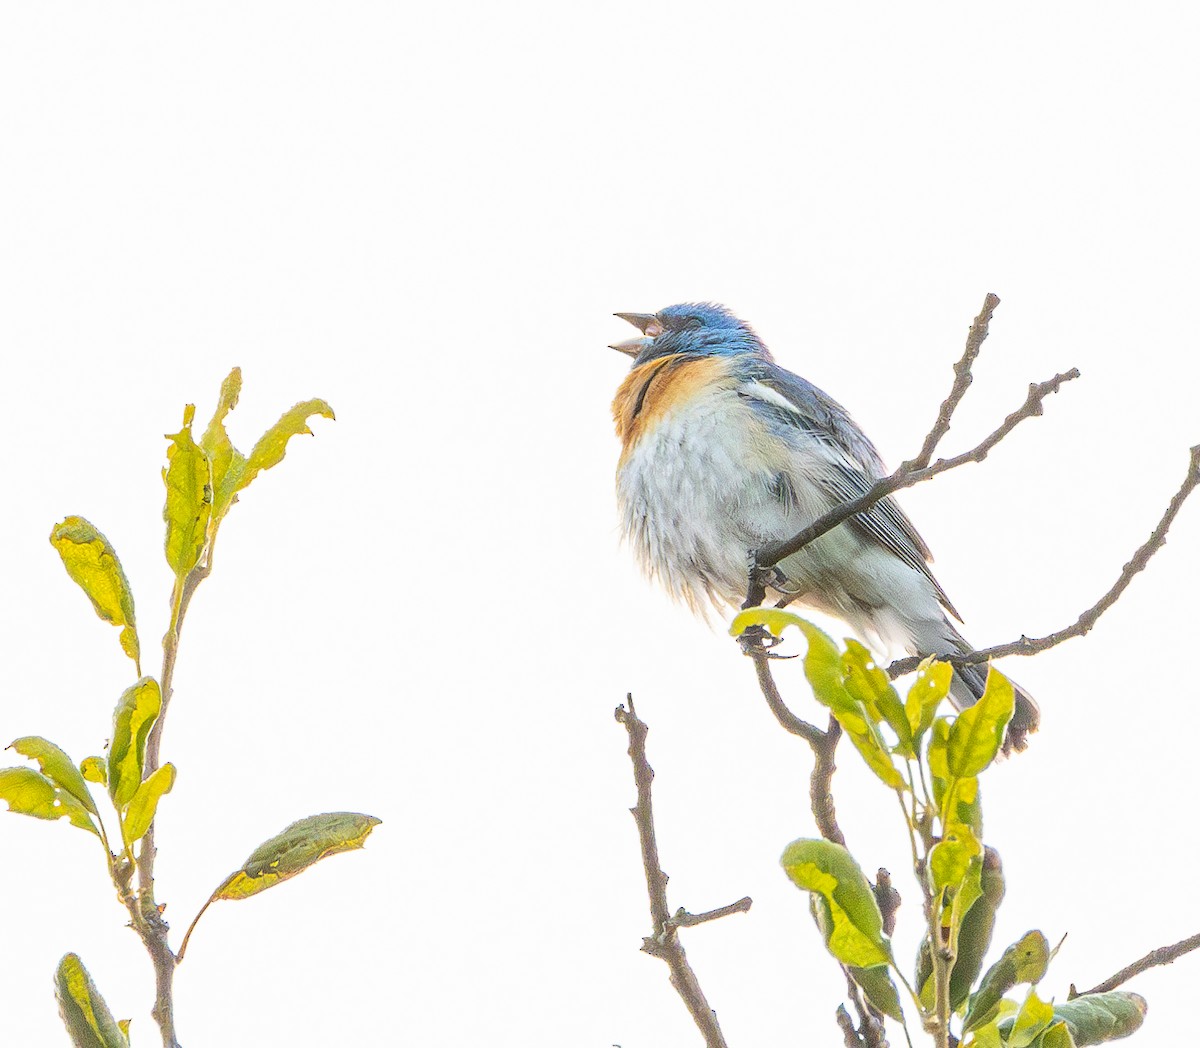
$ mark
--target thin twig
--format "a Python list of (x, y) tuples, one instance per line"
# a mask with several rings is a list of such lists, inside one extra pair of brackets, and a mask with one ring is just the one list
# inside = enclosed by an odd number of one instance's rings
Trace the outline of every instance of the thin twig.
[[(629, 738), (628, 752), (632, 762), (638, 802), (631, 810), (637, 825), (651, 913), (653, 934), (643, 939), (643, 951), (666, 962), (670, 971), (670, 980), (704, 1037), (707, 1048), (728, 1048), (715, 1016), (688, 961), (669, 912), (666, 894), (667, 876), (661, 869), (654, 823), (651, 789), (654, 773), (646, 757), (645, 741), (649, 727), (638, 718), (630, 695), (627, 699), (628, 708), (621, 706), (615, 710), (615, 719), (626, 728)], [(727, 912), (740, 912), (741, 903), (723, 909)]]
[(843, 1043), (846, 1048), (865, 1048), (865, 1043), (854, 1026), (854, 1022), (844, 1004), (839, 1004), (836, 1013), (836, 1021), (843, 1034)]
[(1121, 985), (1134, 976), (1153, 967), (1169, 964), (1186, 954), (1200, 948), (1200, 934), (1196, 934), (1171, 946), (1157, 948), (1138, 960), (1092, 988), (1082, 993), (1071, 992), (1070, 998), (1107, 992)]
[(727, 916), (735, 913), (748, 912), (752, 905), (752, 899), (747, 896), (731, 904), (698, 914), (692, 914), (681, 907), (667, 922), (667, 926), (674, 928), (691, 927)]
[(994, 293), (988, 293), (980, 313), (971, 325), (962, 358), (954, 366), (955, 380), (949, 393), (941, 406), (936, 420), (917, 455), (901, 465), (900, 472), (910, 472), (927, 467), (938, 444), (950, 428), (951, 417), (972, 382), (972, 367), (988, 334), (988, 328), (993, 314), (1000, 301)]
[[(1135, 576), (1145, 568), (1153, 555), (1165, 544), (1167, 532), (1185, 501), (1200, 484), (1200, 445), (1190, 449), (1189, 467), (1183, 484), (1172, 498), (1164, 514), (1146, 542), (1139, 547), (1124, 566), (1116, 582), (1097, 602), (1081, 614), (1073, 624), (1043, 637), (1031, 638), (1024, 636), (1012, 642), (958, 655), (939, 655), (942, 659), (956, 665), (980, 664), (1007, 655), (1032, 655), (1056, 646), (1069, 639), (1083, 636), (1091, 630), (1102, 615), (1115, 604)], [(889, 677), (893, 678), (914, 671), (921, 661), (919, 656), (896, 660), (887, 669)]]

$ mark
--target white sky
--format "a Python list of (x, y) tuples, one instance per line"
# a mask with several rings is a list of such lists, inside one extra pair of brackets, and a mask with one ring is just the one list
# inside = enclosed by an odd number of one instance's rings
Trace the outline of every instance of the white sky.
[[(1084, 373), (991, 457), (901, 498), (937, 554), (938, 574), (980, 646), (1062, 627), (1105, 590), (1180, 483), (1197, 422), (1197, 12), (1187, 4), (783, 4), (405, 4), (7, 5), (0, 14), (0, 427), (9, 497), (0, 516), (1, 740), (41, 733), (79, 758), (99, 752), (131, 667), (48, 546), (50, 528), (70, 512), (88, 516), (116, 544), (134, 588), (148, 662), (164, 627), (169, 576), (161, 555), (162, 441), (191, 400), (206, 421), (228, 367), (242, 365), (246, 389), (230, 428), (243, 450), (293, 401), (321, 395), (336, 409), (235, 507), (187, 623), (163, 751), (180, 775), (160, 810), (159, 895), (178, 934), (212, 888), (262, 840), (303, 814), (350, 808), (383, 818), (363, 853), (337, 857), (264, 896), (209, 911), (177, 976), (177, 1020), (184, 1045), (420, 1044), (671, 1048), (699, 1042), (659, 963), (637, 952), (649, 923), (633, 824), (633, 784), (613, 709), (631, 689), (650, 728), (660, 835), (673, 905), (700, 911), (751, 894), (753, 911), (687, 933), (685, 945), (733, 1046), (840, 1043), (831, 1017), (844, 989), (777, 857), (791, 839), (810, 834), (807, 748), (775, 727), (735, 646), (645, 584), (617, 542), (609, 400), (628, 363), (604, 347), (630, 332), (611, 312), (719, 299), (753, 322), (780, 360), (843, 400), (893, 464), (914, 452), (944, 394), (967, 327), (989, 290), (1003, 299), (948, 450), (965, 448), (1023, 400), (1027, 383), (1076, 365)], [(1087, 639), (1003, 667), (1040, 698), (1045, 725), (1030, 752), (984, 779), (986, 830), (1009, 871), (996, 948), (1034, 927), (1067, 940), (1042, 990), (1060, 997), (1200, 928), (1193, 772), (1200, 707), (1192, 663), (1200, 510), (1189, 505), (1153, 566)], [(77, 950), (138, 1045), (154, 1044), (149, 961), (123, 922), (94, 841), (64, 825), (0, 817), (0, 1044), (64, 1045), (50, 987), (55, 962)], [(845, 751), (836, 787), (844, 829), (865, 867), (889, 866), (905, 899), (897, 952), (910, 957), (921, 917), (892, 810)], [(1140, 1045), (1170, 1045), (1192, 1025), (1197, 956), (1134, 982), (1152, 1006)], [(813, 711), (796, 663), (779, 673), (794, 708)]]

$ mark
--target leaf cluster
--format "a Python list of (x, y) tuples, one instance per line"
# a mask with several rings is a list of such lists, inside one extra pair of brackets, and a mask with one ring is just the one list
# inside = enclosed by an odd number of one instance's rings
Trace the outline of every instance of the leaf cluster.
[(809, 894), (812, 912), (827, 948), (862, 991), (871, 1009), (908, 1027), (902, 993), (938, 1046), (960, 1044), (965, 1048), (1062, 1048), (1098, 1044), (1129, 1035), (1141, 1026), (1147, 1003), (1138, 995), (1122, 991), (1085, 995), (1060, 1004), (1039, 997), (1038, 988), (1055, 953), (1041, 931), (1032, 931), (1010, 946), (981, 977), (1005, 883), (999, 853), (984, 842), (980, 776), (996, 760), (1015, 706), (1012, 684), (992, 667), (979, 702), (956, 714), (945, 709), (954, 669), (947, 663), (926, 658), (903, 699), (869, 651), (852, 638), (840, 647), (820, 629), (788, 610), (762, 607), (741, 612), (730, 627), (735, 636), (757, 624), (778, 635), (789, 625), (800, 629), (807, 642), (804, 671), (817, 701), (828, 708), (877, 780), (896, 795), (910, 842), (914, 872), (923, 898), (926, 925), (911, 982), (896, 961), (874, 888), (851, 853), (843, 845), (824, 839), (799, 839), (786, 846), (781, 861), (786, 875)]

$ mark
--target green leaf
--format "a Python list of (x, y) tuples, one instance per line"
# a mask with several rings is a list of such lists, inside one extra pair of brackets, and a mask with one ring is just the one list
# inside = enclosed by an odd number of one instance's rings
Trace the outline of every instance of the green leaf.
[(956, 827), (957, 832), (944, 838), (935, 845), (930, 852), (928, 868), (930, 883), (935, 900), (943, 890), (957, 891), (965, 882), (972, 860), (982, 853), (982, 846), (965, 827)]
[(207, 457), (193, 439), (191, 429), (195, 411), (194, 405), (186, 405), (184, 413), (183, 426), (180, 432), (166, 437), (171, 443), (168, 448), (168, 465), (163, 471), (166, 494), (163, 515), (166, 525), (165, 554), (168, 563), (178, 580), (184, 578), (197, 566), (206, 544), (213, 499), (211, 467)]
[(292, 824), (279, 834), (260, 845), (244, 863), (242, 869), (231, 875), (214, 894), (214, 898), (235, 900), (249, 897), (296, 875), (327, 856), (362, 847), (371, 830), (382, 821), (377, 818), (362, 814), (343, 812), (309, 816)]
[(854, 980), (863, 990), (872, 1006), (883, 1014), (903, 1023), (904, 1018), (898, 992), (885, 964), (870, 968), (847, 967), (847, 969)]
[(781, 637), (785, 628), (789, 626), (803, 627), (808, 622), (794, 612), (774, 607), (764, 606), (740, 611), (733, 619), (729, 631), (732, 636), (739, 636), (752, 626), (761, 625), (776, 637)]
[(1005, 1035), (1007, 1048), (1027, 1048), (1050, 1025), (1054, 1018), (1054, 1010), (1051, 1004), (1044, 1001), (1031, 989), (1016, 1016), (1009, 1025), (1007, 1020), (999, 1024), (1000, 1032)]
[(214, 497), (212, 519), (219, 523), (232, 503), (236, 483), (245, 469), (246, 459), (232, 444), (225, 429), (224, 420), (230, 411), (236, 407), (240, 395), (242, 380), (240, 368), (234, 367), (222, 384), (219, 402), (212, 418), (200, 441), (200, 446), (211, 463)]
[(85, 780), (107, 786), (108, 779), (105, 758), (98, 756), (91, 756), (80, 762), (80, 771)]
[(52, 530), (50, 542), (58, 552), (69, 575), (84, 591), (101, 619), (121, 628), (120, 641), (123, 651), (138, 665), (140, 658), (140, 645), (136, 630), (134, 604), (131, 590), (116, 552), (103, 534), (84, 518), (70, 515)]
[(930, 656), (919, 667), (916, 678), (909, 690), (905, 702), (905, 711), (915, 745), (930, 728), (938, 706), (947, 697), (954, 670), (948, 663), (936, 661)]
[(175, 767), (170, 763), (166, 763), (145, 779), (138, 787), (127, 807), (122, 824), (123, 838), (126, 844), (131, 845), (145, 835), (154, 819), (159, 799), (171, 790), (176, 776)]
[(1016, 943), (1008, 947), (1002, 956), (987, 972), (981, 981), (979, 990), (972, 996), (964, 1022), (964, 1031), (969, 1031), (987, 1022), (992, 1016), (992, 1011), (1011, 988), (1022, 983), (1036, 984), (1045, 975), (1050, 953), (1049, 943), (1041, 932), (1035, 930), (1027, 933)]
[(977, 703), (962, 711), (955, 720), (950, 732), (947, 754), (948, 767), (951, 775), (964, 778), (975, 777), (990, 764), (999, 750), (1004, 738), (1005, 729), (1013, 714), (1015, 699), (1011, 683), (993, 667), (989, 669), (984, 693)]
[(76, 1048), (129, 1048), (129, 1042), (122, 1025), (115, 1020), (77, 954), (69, 953), (62, 958), (56, 970), (55, 983), (60, 1015)]
[(828, 927), (823, 929), (827, 947), (837, 960), (850, 966), (868, 969), (891, 961), (890, 945), (883, 935), (881, 914), (874, 894), (865, 876), (845, 847), (823, 840), (801, 839), (790, 843), (780, 860), (787, 875), (798, 887), (820, 896), (827, 907)]
[(150, 731), (161, 710), (161, 695), (157, 681), (151, 677), (144, 677), (122, 694), (114, 711), (113, 733), (108, 756), (108, 780), (110, 797), (117, 808), (122, 808), (129, 803), (142, 781), (146, 743)]
[(7, 801), (9, 811), (48, 820), (66, 817), (71, 824), (100, 836), (89, 814), (76, 797), (57, 786), (46, 776), (32, 768), (13, 767), (0, 769), (0, 800)]
[(74, 797), (90, 813), (97, 814), (97, 809), (83, 776), (66, 753), (56, 745), (42, 737), (28, 736), (16, 740), (8, 747), (21, 755), (38, 761), (41, 772), (56, 785)]
[(959, 935), (956, 959), (951, 973), (950, 988), (951, 1008), (956, 1010), (966, 1001), (982, 969), (982, 962), (990, 946), (997, 910), (1003, 898), (1005, 889), (1002, 866), (999, 853), (990, 847), (985, 849), (981, 871), (981, 894), (967, 910), (963, 918)]
[(1139, 994), (1123, 991), (1111, 991), (1106, 993), (1084, 995), (1054, 1006), (1054, 1015), (1067, 1024), (1075, 1044), (1082, 1048), (1129, 1036), (1141, 1026), (1147, 1011), (1147, 1003)]
[(899, 753), (910, 758), (915, 756), (912, 734), (905, 710), (885, 671), (879, 667), (870, 651), (857, 641), (848, 638), (842, 660), (844, 687), (851, 696), (862, 703), (875, 723), (886, 722), (897, 735)]

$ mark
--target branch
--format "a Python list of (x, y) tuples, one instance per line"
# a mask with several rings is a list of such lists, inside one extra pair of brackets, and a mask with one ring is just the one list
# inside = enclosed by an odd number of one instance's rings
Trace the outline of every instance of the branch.
[(921, 449), (915, 457), (901, 465), (900, 470), (904, 472), (912, 472), (928, 465), (939, 442), (949, 430), (951, 417), (972, 382), (971, 369), (988, 334), (988, 327), (993, 314), (1000, 301), (994, 293), (989, 293), (985, 298), (982, 310), (972, 323), (962, 358), (954, 365), (955, 379), (950, 392), (942, 404), (933, 427), (927, 435)]
[(1042, 402), (1048, 396), (1057, 392), (1063, 384), (1080, 376), (1078, 369), (1073, 368), (1040, 383), (1031, 383), (1025, 402), (1005, 419), (1000, 426), (971, 450), (918, 469), (908, 469), (908, 462), (888, 476), (877, 481), (860, 497), (835, 507), (788, 540), (766, 545), (756, 553), (755, 566), (759, 571), (770, 568), (803, 548), (822, 535), (849, 519), (865, 511), (885, 497), (970, 462), (979, 462), (1022, 421), (1042, 414)]
[(626, 728), (629, 738), (628, 752), (632, 763), (637, 791), (637, 804), (631, 810), (637, 825), (651, 912), (653, 935), (643, 939), (643, 951), (664, 960), (669, 967), (671, 984), (682, 999), (704, 1037), (707, 1048), (728, 1048), (715, 1014), (708, 1003), (677, 935), (677, 927), (701, 923), (733, 913), (748, 911), (751, 902), (749, 898), (694, 917), (681, 909), (673, 919), (669, 914), (666, 893), (667, 876), (661, 869), (654, 825), (651, 790), (654, 773), (647, 759), (645, 745), (648, 726), (637, 717), (631, 694), (627, 698), (628, 710), (623, 705), (615, 710), (615, 719)]
[(1157, 948), (1138, 960), (1092, 988), (1082, 993), (1076, 993), (1072, 985), (1069, 998), (1107, 992), (1119, 986), (1134, 976), (1152, 967), (1170, 964), (1182, 956), (1200, 947), (1200, 934), (1196, 934), (1171, 946)]
[[(1115, 604), (1135, 576), (1145, 568), (1154, 554), (1165, 545), (1168, 530), (1186, 500), (1200, 484), (1200, 445), (1190, 449), (1189, 467), (1184, 481), (1146, 542), (1136, 549), (1111, 588), (1096, 603), (1081, 614), (1073, 624), (1043, 637), (1031, 638), (1024, 636), (1014, 641), (960, 655), (939, 655), (941, 659), (956, 665), (980, 664), (1007, 655), (1032, 655), (1056, 646), (1069, 639), (1083, 636), (1091, 630), (1102, 615)], [(909, 657), (894, 661), (888, 668), (889, 677), (893, 678), (915, 670), (921, 661), (920, 657)]]
[(835, 805), (831, 790), (832, 777), (835, 770), (835, 752), (842, 733), (840, 725), (831, 713), (827, 730), (823, 731), (798, 717), (783, 702), (770, 670), (770, 653), (761, 646), (750, 646), (745, 649), (753, 660), (761, 689), (769, 708), (784, 729), (803, 738), (809, 743), (814, 755), (814, 766), (810, 776), (810, 798), (812, 810), (819, 830), (824, 838), (845, 847), (845, 840), (837, 821)]

